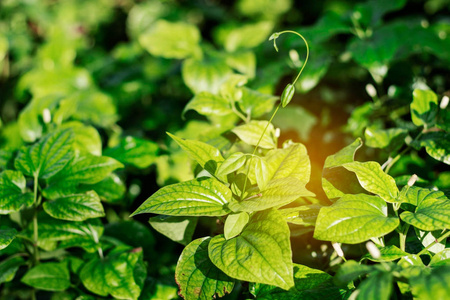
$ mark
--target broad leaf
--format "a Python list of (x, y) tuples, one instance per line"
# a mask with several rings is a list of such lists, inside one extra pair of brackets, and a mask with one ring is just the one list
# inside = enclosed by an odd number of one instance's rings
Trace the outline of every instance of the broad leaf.
[(311, 205), (305, 205), (291, 208), (287, 208), (279, 210), (281, 214), (285, 217), (286, 221), (293, 224), (305, 226), (314, 226), (322, 205), (313, 204)]
[(277, 300), (314, 299), (330, 299), (328, 300), (337, 299), (342, 299), (340, 291), (332, 282), (332, 276), (320, 270), (310, 268), (302, 265), (294, 264), (294, 277), (295, 287), (287, 291), (281, 289), (277, 287), (258, 283), (253, 285), (250, 292), (258, 299)]
[(436, 267), (446, 265), (450, 266), (450, 248), (447, 248), (438, 253), (435, 254), (432, 258), (429, 264), (430, 267)]
[(450, 266), (442, 266), (435, 268), (431, 269), (431, 272), (419, 275), (409, 280), (411, 288), (412, 294), (416, 299), (427, 300), (448, 299), (450, 295), (450, 289), (448, 283), (450, 280)]
[(227, 28), (222, 30), (222, 32), (219, 32), (221, 41), (225, 48), (229, 52), (233, 52), (239, 49), (253, 48), (257, 46), (266, 40), (272, 30), (273, 26), (272, 22), (264, 21), (256, 23), (237, 26), (234, 28)]
[(194, 110), (202, 115), (209, 116), (225, 116), (233, 112), (230, 105), (229, 101), (221, 96), (215, 95), (205, 91), (204, 91), (197, 94), (188, 102), (183, 111), (183, 113), (189, 110)]
[(74, 156), (73, 147), (72, 145), (74, 137), (73, 133), (69, 130), (57, 130), (45, 136), (32, 146), (24, 147), (20, 150), (15, 162), (15, 167), (26, 175), (46, 179), (51, 177), (62, 170)]
[(409, 211), (405, 211), (400, 214), (401, 219), (405, 222), (422, 230), (431, 231), (450, 228), (450, 199), (432, 199), (428, 198), (423, 200), (418, 204), (417, 208), (414, 213)]
[(359, 183), (356, 177), (353, 173), (346, 170), (341, 166), (347, 163), (353, 162), (355, 153), (362, 145), (361, 139), (356, 139), (353, 143), (340, 150), (340, 151), (333, 155), (328, 156), (325, 161), (322, 177), (322, 184), (324, 191), (329, 199), (335, 199), (341, 197), (345, 194), (355, 194), (364, 192)]
[(187, 140), (179, 138), (169, 133), (166, 133), (173, 139), (174, 139), (181, 148), (188, 153), (189, 157), (197, 162), (201, 167), (205, 169), (213, 175), (218, 163), (224, 160), (219, 150), (211, 145), (199, 141), (193, 140)]
[(195, 95), (199, 94), (201, 92), (208, 92), (212, 94), (218, 94), (220, 86), (224, 81), (232, 72), (232, 71), (223, 60), (202, 60), (188, 59), (183, 62), (182, 72), (182, 76), (185, 83)]
[(146, 271), (142, 259), (142, 249), (137, 249), (138, 251), (127, 252), (120, 254), (111, 254), (104, 259), (95, 258), (84, 265), (80, 272), (80, 278), (84, 286), (90, 291), (101, 296), (108, 296), (108, 294), (116, 298), (123, 299), (137, 299), (141, 292)]
[(208, 248), (211, 238), (207, 237), (192, 241), (183, 251), (178, 261), (175, 274), (175, 278), (180, 290), (180, 294), (185, 300), (204, 299), (211, 299), (217, 297), (221, 297), (233, 290), (234, 284), (234, 279), (229, 277), (214, 265), (210, 260), (208, 254)]
[(198, 218), (192, 217), (187, 217), (169, 216), (159, 215), (161, 216), (156, 216), (149, 219), (149, 222), (153, 229), (164, 235), (173, 241), (177, 242), (185, 246), (192, 241), (192, 238), (197, 224)]
[(445, 163), (450, 165), (450, 134), (443, 132), (431, 132), (422, 136), (422, 137), (419, 141), (420, 146), (425, 147), (426, 152), (432, 157), (437, 160)]
[(428, 127), (433, 125), (437, 114), (437, 107), (438, 103), (436, 94), (430, 90), (421, 90), (417, 89), (413, 91), (413, 100), (410, 106), (411, 111), (411, 115), (413, 123), (418, 126), (426, 125)]
[(0, 250), (6, 248), (14, 239), (17, 233), (16, 229), (12, 228), (13, 229), (0, 229)]
[(9, 282), (13, 280), (17, 271), (21, 265), (23, 265), (25, 262), (23, 258), (19, 256), (14, 256), (16, 257), (11, 257), (1, 262), (0, 263), (0, 284), (4, 282)]
[(393, 278), (392, 273), (383, 271), (377, 271), (371, 273), (369, 277), (362, 282), (355, 293), (357, 293), (357, 299), (366, 300), (389, 300), (392, 292)]
[(7, 170), (0, 173), (0, 214), (8, 214), (12, 212), (20, 210), (22, 206), (29, 206), (33, 204), (34, 198), (33, 194), (26, 191), (26, 180), (22, 173), (18, 171)]
[(380, 253), (380, 257), (375, 258), (373, 257), (369, 254), (365, 255), (365, 258), (370, 259), (368, 260), (379, 262), (384, 261), (393, 261), (401, 258), (410, 254), (404, 251), (393, 245), (389, 246), (379, 248)]
[(248, 212), (259, 211), (274, 207), (280, 207), (289, 203), (301, 197), (310, 196), (315, 196), (314, 194), (307, 190), (304, 183), (300, 182), (297, 178), (291, 177), (275, 179), (269, 182), (263, 191), (256, 195), (251, 196), (239, 202), (232, 202), (229, 207), (234, 211), (244, 211)]
[(160, 56), (166, 58), (172, 58), (181, 59), (201, 54), (201, 50), (199, 44), (201, 38), (200, 33), (196, 26), (186, 23), (179, 22), (175, 23), (168, 22), (164, 20), (159, 20), (146, 32), (142, 33), (139, 37), (139, 41), (142, 47), (155, 56)]
[(163, 187), (146, 200), (131, 216), (143, 213), (153, 213), (180, 216), (220, 216), (225, 215), (230, 212), (227, 205), (231, 199), (231, 190), (214, 178), (201, 178), (188, 181)]
[(38, 289), (50, 291), (63, 291), (70, 287), (70, 276), (68, 268), (65, 262), (59, 263), (42, 263), (34, 267), (27, 272), (22, 279), (22, 282), (28, 285)]
[(92, 218), (103, 217), (105, 214), (99, 196), (93, 191), (89, 191), (84, 194), (78, 194), (67, 196), (50, 201), (46, 201), (43, 205), (45, 212), (54, 218), (71, 221), (83, 221), (87, 219)]
[(267, 149), (271, 149), (276, 148), (277, 144), (276, 143), (275, 130), (273, 125), (267, 121), (251, 121), (251, 122), (238, 126), (231, 130), (234, 133), (244, 142), (252, 146), (256, 146), (265, 128), (267, 127), (263, 137), (260, 142), (259, 147)]
[(114, 159), (106, 156), (96, 156), (85, 154), (77, 157), (68, 164), (59, 174), (48, 181), (48, 186), (44, 191), (44, 195), (49, 198), (54, 198), (67, 195), (67, 189), (69, 189), (80, 184), (94, 184), (99, 182), (106, 178), (110, 173), (116, 169), (124, 167), (121, 163)]
[(394, 230), (399, 224), (399, 219), (395, 217), (389, 217), (387, 205), (385, 201), (376, 196), (372, 196), (361, 194), (356, 195), (345, 195), (330, 207), (323, 207), (320, 212), (316, 222), (316, 228), (314, 233), (314, 237), (320, 240), (324, 240), (343, 243), (356, 244), (369, 240), (371, 238), (383, 236)]
[(353, 260), (349, 260), (340, 266), (334, 278), (334, 282), (339, 286), (346, 286), (350, 282), (356, 279), (360, 276), (367, 274), (374, 270), (374, 267), (369, 265), (363, 265)]
[(408, 187), (410, 186), (405, 186), (402, 190), (400, 194), (399, 200), (403, 203), (411, 204), (415, 206), (419, 206), (422, 201), (429, 199), (439, 199), (443, 200), (447, 198), (442, 191), (437, 191), (418, 187), (414, 186)]
[(233, 172), (239, 169), (245, 164), (247, 157), (244, 153), (241, 152), (237, 152), (232, 154), (226, 159), (221, 163), (216, 172), (217, 177), (218, 176), (224, 176)]
[(242, 97), (238, 103), (240, 107), (245, 113), (253, 118), (257, 118), (262, 116), (264, 114), (270, 112), (273, 108), (275, 101), (279, 98), (274, 96), (258, 92), (258, 91), (243, 87), (242, 90)]
[(112, 157), (124, 164), (128, 164), (136, 167), (142, 169), (149, 167), (150, 165), (154, 163), (157, 157), (159, 148), (157, 144), (151, 141), (146, 140), (129, 136), (127, 136), (120, 141), (119, 145), (113, 148), (106, 149), (104, 155)]
[(76, 121), (67, 122), (62, 125), (61, 128), (69, 128), (74, 133), (74, 137), (73, 148), (80, 151), (84, 151), (89, 153), (93, 155), (100, 156), (102, 155), (102, 141), (99, 132), (95, 128), (91, 126), (87, 126), (80, 122)]
[(226, 64), (240, 73), (246, 76), (250, 79), (252, 79), (255, 77), (256, 65), (256, 56), (254, 52), (250, 50), (251, 51), (242, 51), (238, 52), (230, 53), (226, 56)]
[(240, 234), (249, 221), (249, 214), (245, 212), (239, 212), (241, 213), (232, 214), (228, 215), (228, 216), (225, 222), (224, 229), (224, 233), (225, 239), (229, 240), (230, 239)]
[(294, 286), (291, 256), (292, 256), (289, 237), (289, 228), (280, 213), (274, 210), (269, 210), (256, 213), (252, 216), (248, 224), (239, 236), (238, 236), (227, 241), (223, 235), (219, 235), (210, 240), (209, 251), (209, 257), (214, 264), (225, 273), (231, 277), (241, 280), (274, 285), (287, 290)]
[(385, 149), (389, 152), (397, 151), (404, 143), (404, 140), (408, 133), (408, 131), (404, 129), (398, 128), (392, 128), (384, 130), (368, 127), (365, 131), (365, 135), (366, 145), (373, 148), (378, 148)]
[(383, 172), (380, 165), (376, 162), (365, 162), (363, 163), (354, 161), (356, 162), (347, 163), (343, 165), (344, 168), (355, 173), (360, 183), (363, 188), (370, 192), (378, 195), (386, 201), (391, 203), (398, 202), (397, 195), (398, 197), (398, 189), (394, 179), (390, 176)]
[(76, 188), (80, 192), (86, 192), (90, 190), (94, 190), (99, 196), (102, 200), (109, 203), (113, 203), (120, 202), (123, 198), (126, 191), (126, 187), (124, 181), (119, 176), (114, 173), (110, 173), (106, 178), (94, 184), (83, 184)]

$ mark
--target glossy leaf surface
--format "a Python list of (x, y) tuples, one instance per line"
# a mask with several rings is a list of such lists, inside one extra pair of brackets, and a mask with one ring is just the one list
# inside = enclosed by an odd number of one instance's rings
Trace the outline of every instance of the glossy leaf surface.
[(70, 276), (68, 268), (66, 262), (60, 263), (42, 263), (34, 267), (27, 272), (22, 279), (22, 282), (28, 285), (38, 289), (50, 291), (62, 291), (67, 289), (70, 285)]
[[(253, 121), (236, 127), (231, 131), (234, 133), (244, 142), (252, 146), (256, 146), (264, 130), (269, 123), (266, 121)], [(276, 148), (275, 128), (270, 123), (259, 145), (259, 147), (267, 149), (271, 149)]]
[(32, 193), (26, 191), (26, 182), (25, 178), (22, 173), (18, 171), (7, 170), (0, 173), (0, 214), (8, 214), (12, 212), (17, 211), (24, 206), (29, 206), (33, 203), (34, 197)]
[(46, 201), (43, 205), (44, 210), (51, 216), (55, 218), (64, 220), (73, 221), (83, 221), (87, 219), (92, 218), (102, 217), (105, 215), (99, 196), (93, 191), (89, 191), (84, 194), (79, 194), (67, 196), (50, 201)]

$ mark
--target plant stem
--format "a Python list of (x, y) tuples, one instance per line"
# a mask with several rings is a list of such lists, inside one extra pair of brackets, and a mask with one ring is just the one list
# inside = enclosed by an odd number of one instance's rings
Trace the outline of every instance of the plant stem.
[(438, 238), (432, 243), (426, 247), (417, 254), (419, 256), (423, 254), (430, 248), (436, 244), (439, 243), (444, 240), (448, 237), (450, 236), (450, 231), (448, 231), (448, 232)]
[(391, 157), (383, 164), (382, 169), (384, 169), (386, 174), (388, 174), (391, 168), (401, 157), (403, 155), (407, 152), (412, 148), (411, 145), (423, 135), (424, 131), (421, 131), (408, 146), (393, 158)]
[(37, 219), (39, 202), (38, 199), (38, 178), (36, 174), (34, 177), (34, 204), (33, 225), (33, 246), (34, 250), (33, 257), (33, 262), (35, 266), (39, 261), (38, 237), (38, 217)]
[(408, 231), (410, 226), (409, 224), (405, 224), (404, 229), (399, 232), (400, 248), (403, 251), (405, 251), (406, 247), (406, 240)]

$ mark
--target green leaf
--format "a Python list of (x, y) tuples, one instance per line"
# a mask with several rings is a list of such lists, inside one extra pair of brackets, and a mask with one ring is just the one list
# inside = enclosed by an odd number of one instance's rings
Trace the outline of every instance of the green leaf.
[(253, 118), (257, 118), (271, 111), (278, 97), (262, 93), (255, 90), (250, 89), (246, 87), (242, 87), (242, 97), (238, 103), (242, 111)]
[(430, 90), (423, 90), (415, 89), (413, 92), (413, 100), (410, 106), (411, 112), (412, 121), (416, 126), (420, 126), (424, 125), (428, 127), (432, 126), (434, 124), (438, 109), (437, 108), (438, 103), (436, 94)]
[(226, 275), (211, 262), (208, 255), (208, 248), (211, 238), (207, 237), (192, 241), (183, 251), (178, 261), (175, 273), (175, 279), (180, 288), (180, 294), (185, 300), (204, 299), (210, 299), (224, 296), (232, 291), (234, 286), (234, 280)]
[(104, 179), (113, 171), (124, 166), (121, 163), (114, 159), (106, 156), (95, 156), (88, 154), (78, 156), (74, 159), (56, 176), (51, 178), (48, 182), (48, 187), (43, 192), (45, 197), (54, 198), (67, 195), (67, 190), (80, 184), (96, 184)]
[(356, 195), (345, 195), (330, 207), (323, 207), (320, 212), (316, 222), (316, 228), (314, 233), (314, 237), (321, 240), (353, 244), (361, 243), (372, 238), (383, 236), (394, 230), (399, 224), (399, 219), (395, 217), (389, 217), (387, 205), (385, 201), (376, 196), (372, 196), (361, 194)]
[[(182, 76), (185, 83), (196, 96), (194, 99), (198, 97), (200, 92), (207, 92), (215, 95), (219, 93), (219, 90), (222, 84), (225, 80), (232, 72), (232, 71), (223, 60), (202, 60), (188, 59), (183, 62), (182, 71)], [(196, 107), (200, 108), (200, 104)]]
[(404, 144), (404, 140), (408, 133), (408, 131), (404, 129), (398, 128), (392, 128), (384, 130), (370, 127), (367, 127), (365, 131), (365, 138), (367, 147), (386, 149), (388, 152), (392, 152), (396, 151)]
[(27, 272), (24, 276), (21, 281), (26, 284), (35, 288), (43, 290), (52, 291), (63, 291), (70, 287), (70, 276), (68, 268), (67, 263), (63, 262), (61, 263), (42, 263), (34, 267)]
[(425, 147), (427, 153), (432, 157), (437, 160), (450, 165), (450, 134), (442, 132), (431, 132), (422, 136), (422, 137), (419, 141), (420, 146)]
[(142, 33), (139, 37), (139, 42), (143, 48), (147, 50), (151, 55), (167, 58), (172, 58), (181, 59), (201, 54), (201, 48), (198, 46), (201, 38), (199, 30), (193, 25), (181, 22), (170, 22), (163, 20), (159, 20), (146, 32)]
[(146, 273), (145, 269), (142, 269), (143, 265), (142, 256), (142, 249), (138, 248), (130, 252), (126, 252), (121, 254), (111, 254), (104, 259), (95, 258), (84, 265), (80, 272), (80, 278), (84, 286), (90, 291), (101, 296), (107, 296), (109, 293), (113, 298), (126, 299), (137, 299), (141, 293), (143, 282), (139, 273), (143, 271)]
[(199, 114), (207, 116), (224, 116), (229, 114), (233, 112), (230, 105), (229, 101), (222, 96), (214, 95), (209, 92), (204, 91), (197, 94), (188, 102), (183, 111), (183, 115), (187, 110), (196, 110)]
[(367, 274), (373, 271), (374, 267), (369, 265), (363, 265), (353, 260), (349, 260), (340, 266), (334, 278), (334, 282), (339, 286), (346, 286), (350, 282), (356, 279), (360, 276)]
[(414, 186), (408, 187), (410, 186), (405, 186), (402, 190), (400, 194), (399, 200), (403, 203), (407, 203), (411, 204), (415, 206), (419, 206), (424, 200), (431, 199), (439, 199), (443, 200), (448, 199), (443, 192)]
[(228, 215), (228, 216), (225, 222), (224, 229), (224, 235), (226, 240), (228, 240), (240, 234), (249, 221), (249, 214), (245, 212), (239, 212), (241, 213), (232, 214)]
[(232, 197), (231, 192), (227, 187), (214, 178), (200, 178), (189, 181), (163, 187), (146, 200), (131, 216), (143, 213), (153, 213), (180, 216), (220, 216), (228, 214), (230, 212), (227, 206)]
[(339, 288), (335, 287), (332, 282), (332, 277), (328, 274), (320, 270), (310, 268), (302, 265), (294, 264), (294, 277), (295, 287), (287, 291), (281, 289), (277, 287), (258, 283), (253, 285), (250, 291), (257, 299), (276, 300), (314, 299), (342, 299), (342, 298)]
[(301, 197), (308, 196), (315, 196), (314, 194), (307, 190), (304, 183), (300, 182), (297, 178), (291, 177), (285, 177), (287, 178), (274, 179), (269, 182), (263, 191), (256, 195), (247, 198), (239, 202), (232, 202), (229, 206), (234, 212), (243, 211), (250, 212), (263, 210), (274, 207), (280, 207), (289, 203)]
[(114, 158), (124, 164), (128, 164), (138, 168), (143, 169), (148, 167), (154, 163), (157, 157), (159, 148), (157, 144), (151, 141), (146, 140), (130, 136), (127, 136), (120, 141), (119, 145), (113, 148), (107, 148), (104, 153), (105, 156), (109, 156)]
[(241, 52), (228, 53), (226, 57), (226, 61), (227, 65), (244, 75), (251, 79), (255, 78), (256, 66), (256, 56), (254, 52), (250, 51), (239, 51)]
[[(324, 48), (320, 47), (315, 49), (311, 56), (311, 60), (308, 60), (307, 67), (305, 68), (295, 86), (298, 91), (302, 93), (306, 93), (314, 88), (326, 74), (330, 65), (332, 62), (332, 54)], [(300, 61), (297, 61), (297, 64), (300, 64)]]
[(267, 129), (259, 145), (259, 147), (267, 149), (272, 149), (277, 147), (275, 132), (274, 126), (270, 123), (269, 125), (267, 121), (254, 121), (238, 126), (231, 130), (234, 133), (244, 142), (252, 146), (256, 146), (263, 132), (267, 125), (268, 125)]
[(434, 268), (427, 274), (422, 274), (418, 276), (411, 278), (409, 282), (411, 287), (412, 295), (417, 299), (426, 300), (447, 299), (450, 294), (450, 289), (448, 283), (450, 280), (450, 266), (442, 266), (440, 267)]
[(216, 175), (220, 177), (223, 176), (227, 175), (241, 168), (245, 163), (247, 159), (246, 155), (244, 153), (240, 152), (236, 152), (232, 154), (220, 164), (216, 172)]
[(188, 153), (189, 157), (197, 162), (201, 167), (205, 169), (212, 174), (214, 174), (218, 163), (224, 160), (219, 150), (211, 145), (199, 141), (193, 140), (188, 140), (179, 138), (174, 135), (167, 133), (182, 149)]
[(0, 250), (6, 248), (14, 239), (17, 233), (16, 229), (12, 228), (13, 229), (0, 229)]
[(305, 205), (291, 208), (279, 209), (280, 213), (284, 216), (287, 222), (298, 225), (307, 226), (314, 226), (317, 218), (322, 207), (321, 205), (313, 204), (311, 205)]
[(365, 255), (364, 257), (372, 261), (380, 262), (393, 261), (401, 258), (405, 256), (410, 255), (404, 251), (393, 245), (388, 245), (390, 246), (383, 247), (379, 247), (380, 252), (380, 256), (379, 258), (375, 258), (373, 257), (369, 254)]
[(84, 194), (80, 194), (72, 195), (60, 198), (50, 201), (46, 201), (43, 205), (44, 211), (51, 216), (55, 218), (64, 220), (73, 221), (83, 221), (90, 218), (94, 218), (106, 216), (105, 215), (99, 196), (93, 191), (89, 191)]
[(376, 162), (351, 162), (343, 165), (344, 168), (355, 173), (360, 183), (363, 188), (370, 192), (378, 195), (386, 201), (392, 203), (398, 202), (397, 196), (399, 192), (396, 184), (394, 179), (387, 174), (383, 172), (380, 165)]
[(256, 213), (252, 216), (248, 224), (239, 236), (228, 240), (222, 235), (215, 236), (210, 242), (209, 249), (209, 256), (212, 262), (220, 269), (229, 276), (241, 280), (274, 285), (287, 290), (294, 286), (291, 256), (292, 256), (289, 237), (289, 228), (280, 213), (274, 210), (269, 210)]
[(378, 271), (376, 272), (372, 272), (367, 279), (364, 280), (358, 287), (357, 291), (354, 292), (358, 294), (356, 299), (367, 300), (389, 300), (392, 292), (393, 280), (393, 275), (389, 272)]
[(354, 161), (354, 156), (356, 152), (362, 145), (362, 141), (358, 138), (351, 144), (342, 149), (335, 154), (327, 157), (325, 161), (322, 177), (322, 185), (326, 194), (329, 199), (335, 199), (341, 197), (345, 194), (355, 194), (364, 192), (359, 183), (354, 173), (348, 171), (341, 166)]
[[(318, 118), (313, 114), (307, 110), (299, 106), (290, 106), (278, 111), (273, 121), (275, 126), (281, 129), (281, 132), (295, 130), (299, 137), (301, 141), (308, 141), (311, 137), (310, 135), (311, 131), (318, 122)], [(302, 122), (298, 122), (298, 120), (302, 120)]]
[(50, 178), (63, 169), (69, 162), (73, 158), (74, 154), (72, 145), (74, 137), (73, 133), (69, 130), (58, 130), (48, 134), (42, 138), (35, 144), (21, 149), (15, 161), (15, 167), (26, 175), (46, 179)]
[(74, 133), (74, 137), (73, 148), (82, 151), (87, 152), (93, 155), (100, 156), (102, 155), (102, 141), (99, 132), (95, 128), (91, 126), (87, 126), (80, 122), (76, 121), (67, 122), (62, 125), (61, 128), (69, 128)]
[(417, 208), (414, 213), (409, 211), (405, 211), (400, 214), (400, 218), (405, 222), (422, 230), (431, 231), (450, 228), (450, 199), (424, 199), (418, 204)]
[(119, 176), (114, 173), (110, 173), (106, 178), (94, 184), (81, 185), (76, 189), (80, 192), (86, 192), (90, 190), (94, 190), (99, 196), (102, 200), (108, 203), (116, 203), (120, 202), (123, 198), (126, 191), (126, 187), (124, 182)]
[(12, 212), (20, 210), (24, 206), (29, 206), (33, 204), (34, 198), (33, 194), (26, 192), (26, 180), (22, 173), (18, 171), (7, 170), (0, 173), (0, 214), (8, 214)]
[(21, 265), (25, 264), (25, 262), (23, 258), (18, 256), (13, 256), (1, 262), (0, 263), (0, 284), (4, 282), (9, 282), (13, 280), (17, 271)]
[(198, 218), (192, 217), (187, 217), (169, 216), (159, 215), (161, 216), (156, 216), (149, 219), (149, 222), (153, 229), (164, 235), (173, 241), (177, 242), (185, 246), (192, 241), (192, 238), (197, 224)]
[(105, 224), (105, 229), (104, 236), (112, 237), (120, 241), (129, 246), (137, 248), (142, 247), (144, 252), (144, 256), (148, 254), (153, 254), (155, 249), (156, 239), (152, 230), (146, 224), (133, 220), (126, 221), (112, 222), (106, 225)]
[(450, 265), (450, 248), (447, 248), (438, 253), (435, 254), (432, 258), (429, 264), (430, 267), (436, 267), (446, 265)]
[(237, 26), (234, 28), (228, 28), (222, 31), (222, 35), (223, 35), (222, 39), (225, 49), (229, 52), (233, 52), (239, 49), (253, 48), (257, 46), (266, 40), (272, 30), (273, 26), (272, 22), (264, 21), (256, 23)]

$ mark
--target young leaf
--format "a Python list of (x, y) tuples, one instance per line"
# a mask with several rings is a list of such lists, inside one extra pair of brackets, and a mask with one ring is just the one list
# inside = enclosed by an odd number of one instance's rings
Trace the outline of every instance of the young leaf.
[(230, 212), (227, 206), (232, 197), (231, 190), (214, 178), (201, 178), (188, 181), (163, 187), (146, 200), (131, 216), (143, 213), (153, 213), (180, 216), (220, 216), (228, 214)]
[(191, 241), (197, 224), (198, 218), (192, 217), (187, 217), (169, 216), (159, 215), (161, 216), (156, 216), (149, 219), (149, 222), (153, 229), (164, 235), (173, 241), (174, 241), (186, 246)]
[(376, 162), (351, 162), (343, 165), (344, 168), (355, 173), (360, 183), (363, 188), (370, 192), (378, 195), (386, 201), (391, 203), (398, 202), (397, 195), (398, 197), (398, 189), (394, 179), (390, 176), (383, 172), (380, 165)]
[(11, 257), (1, 262), (0, 263), (0, 284), (4, 282), (9, 282), (13, 280), (17, 271), (21, 265), (23, 265), (25, 262), (23, 258), (19, 256), (14, 256), (16, 257)]
[(26, 175), (46, 179), (50, 178), (64, 168), (74, 156), (73, 146), (72, 145), (74, 137), (73, 133), (68, 129), (64, 130), (58, 130), (48, 134), (32, 146), (24, 147), (20, 150), (15, 162), (15, 167)]
[(34, 267), (27, 272), (24, 276), (21, 281), (24, 283), (37, 289), (45, 290), (50, 291), (63, 291), (70, 287), (70, 276), (66, 261), (60, 263), (42, 263)]
[(405, 222), (420, 229), (427, 231), (431, 231), (450, 228), (450, 199), (425, 199), (420, 202), (417, 207), (414, 213), (409, 211), (405, 211), (400, 214), (400, 218)]
[(134, 166), (138, 168), (143, 169), (148, 167), (155, 162), (159, 149), (157, 144), (151, 141), (146, 140), (137, 138), (131, 136), (127, 136), (120, 141), (119, 145), (113, 148), (107, 148), (104, 153), (105, 156), (109, 156), (114, 158), (124, 164), (128, 164)]
[(141, 293), (143, 282), (141, 271), (146, 273), (145, 268), (143, 270), (142, 249), (137, 249), (138, 251), (125, 252), (119, 255), (115, 254), (111, 254), (104, 259), (95, 258), (84, 265), (80, 272), (80, 278), (84, 286), (90, 291), (101, 296), (106, 296), (109, 294), (115, 298), (124, 299), (137, 299)]
[(220, 269), (229, 276), (241, 280), (269, 284), (277, 286), (287, 290), (294, 286), (289, 235), (289, 228), (280, 213), (274, 210), (270, 210), (256, 213), (252, 216), (248, 224), (239, 236), (228, 240), (222, 235), (215, 236), (210, 242), (209, 249), (209, 256), (212, 262)]
[[(251, 121), (251, 122), (238, 126), (231, 130), (234, 133), (244, 142), (252, 146), (256, 146), (264, 130), (268, 124), (268, 121)], [(276, 143), (275, 130), (273, 125), (270, 123), (259, 145), (259, 147), (267, 149), (271, 149), (276, 148), (277, 144)]]
[(249, 220), (249, 217), (248, 213), (244, 212), (234, 214), (230, 214), (227, 218), (225, 222), (224, 229), (224, 233), (225, 239), (229, 240), (230, 239), (240, 234), (245, 226), (246, 226)]
[(12, 228), (13, 229), (0, 229), (0, 250), (6, 248), (14, 239), (17, 233), (16, 229)]
[(87, 219), (92, 218), (103, 217), (105, 214), (99, 197), (95, 191), (89, 191), (84, 194), (79, 194), (67, 196), (51, 201), (46, 201), (43, 205), (44, 211), (51, 216), (55, 218), (64, 220), (73, 221), (83, 221)]
[(220, 177), (223, 176), (227, 175), (239, 169), (245, 164), (246, 160), (246, 155), (241, 152), (237, 152), (232, 154), (220, 164), (216, 172), (216, 175)]
[(323, 207), (320, 212), (316, 222), (316, 228), (314, 233), (314, 237), (321, 240), (353, 244), (361, 243), (370, 239), (370, 238), (383, 236), (394, 230), (399, 224), (399, 219), (395, 217), (389, 217), (387, 205), (385, 201), (376, 196), (372, 196), (361, 194), (356, 195), (345, 195), (330, 207)]
[(437, 108), (438, 104), (436, 95), (433, 91), (429, 90), (423, 90), (415, 89), (413, 92), (413, 100), (410, 106), (412, 120), (415, 125), (418, 126), (426, 125), (428, 127), (433, 125), (437, 114)]
[(173, 139), (174, 139), (181, 148), (188, 153), (189, 157), (194, 160), (203, 168), (208, 169), (206, 170), (212, 174), (216, 173), (214, 168), (215, 168), (219, 162), (221, 162), (224, 160), (219, 150), (211, 145), (199, 141), (193, 140), (187, 140), (179, 138), (169, 133), (166, 133)]
[(196, 26), (186, 23), (179, 22), (175, 23), (168, 22), (164, 20), (159, 20), (154, 24), (153, 24), (147, 32), (142, 33), (139, 37), (139, 42), (143, 48), (155, 56), (160, 56), (166, 58), (172, 58), (181, 59), (201, 54), (201, 49), (199, 46), (200, 38), (200, 33)]
[(443, 200), (448, 199), (442, 191), (437, 191), (418, 187), (414, 186), (408, 187), (410, 186), (405, 186), (400, 193), (399, 201), (403, 203), (407, 203), (411, 204), (415, 206), (419, 206), (422, 201), (429, 199), (438, 199)]
[(69, 128), (74, 133), (74, 137), (73, 148), (80, 151), (89, 153), (93, 155), (100, 156), (102, 155), (102, 141), (99, 132), (95, 128), (91, 126), (87, 126), (80, 122), (76, 121), (67, 122), (62, 125), (61, 124), (61, 128)]
[(260, 117), (266, 113), (270, 112), (273, 108), (275, 101), (279, 98), (274, 96), (266, 94), (261, 93), (255, 90), (250, 89), (246, 87), (242, 87), (242, 97), (238, 103), (240, 107), (246, 114), (251, 116), (252, 118), (256, 118)]
[(345, 194), (350, 194), (363, 193), (364, 191), (361, 187), (355, 175), (351, 172), (346, 170), (341, 166), (347, 163), (353, 162), (355, 153), (362, 145), (361, 139), (356, 139), (353, 143), (340, 150), (340, 151), (333, 155), (328, 156), (325, 161), (322, 177), (322, 184), (324, 191), (329, 199), (335, 199), (341, 197)]
[[(207, 92), (215, 95), (219, 93), (220, 87), (225, 80), (232, 72), (232, 71), (223, 60), (202, 60), (188, 59), (183, 62), (182, 73), (183, 80), (192, 92), (196, 95), (194, 99), (197, 98), (198, 94), (202, 92)], [(200, 108), (199, 104), (194, 106)]]
[(20, 210), (22, 206), (29, 206), (33, 204), (34, 198), (33, 193), (26, 193), (26, 182), (25, 178), (22, 173), (18, 171), (7, 170), (0, 173), (0, 214), (8, 214), (12, 212)]
[(369, 254), (365, 255), (365, 258), (370, 259), (368, 260), (379, 262), (383, 261), (384, 262), (389, 261), (393, 261), (401, 258), (410, 254), (404, 251), (393, 245), (388, 245), (390, 246), (382, 247), (379, 249), (380, 253), (381, 254), (379, 258), (375, 258), (373, 257)]
[(215, 266), (210, 260), (208, 254), (208, 248), (211, 238), (207, 237), (192, 241), (183, 251), (178, 261), (175, 273), (175, 278), (180, 290), (180, 294), (185, 300), (210, 299), (217, 297), (221, 297), (233, 290), (234, 284), (234, 280), (228, 276)]
[(234, 211), (244, 211), (248, 212), (259, 211), (274, 207), (284, 206), (301, 197), (308, 196), (316, 196), (306, 189), (305, 185), (296, 178), (292, 177), (286, 177), (288, 178), (283, 178), (271, 180), (260, 194), (249, 197), (239, 202), (232, 202), (229, 207)]
[(257, 283), (253, 285), (250, 291), (257, 299), (276, 300), (314, 299), (342, 299), (340, 290), (332, 283), (332, 276), (320, 270), (310, 268), (302, 265), (294, 264), (294, 277), (295, 287), (287, 291), (274, 286)]

